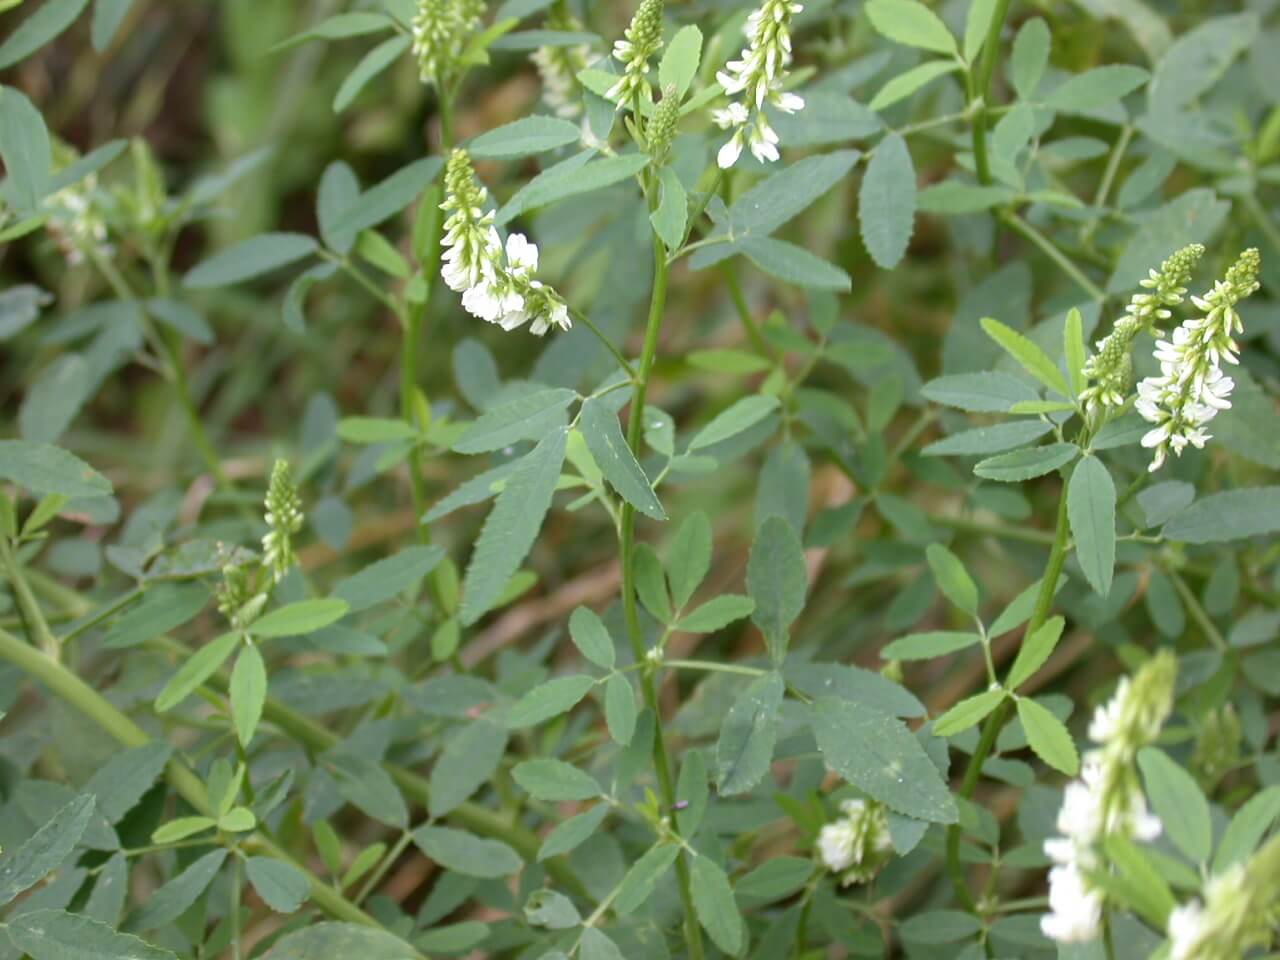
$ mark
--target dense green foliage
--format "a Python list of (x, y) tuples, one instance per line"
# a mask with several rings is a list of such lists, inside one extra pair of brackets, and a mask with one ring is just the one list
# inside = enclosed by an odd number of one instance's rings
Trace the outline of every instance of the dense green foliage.
[(1273, 3), (956, 0), (625, 0), (0, 1), (0, 779), (0, 960), (305, 960), (924, 957), (1217, 960), (1268, 955), (1280, 906), (1280, 762), (1273, 739), (1280, 688), (1280, 314), (1270, 299), (1280, 287), (1280, 12)]

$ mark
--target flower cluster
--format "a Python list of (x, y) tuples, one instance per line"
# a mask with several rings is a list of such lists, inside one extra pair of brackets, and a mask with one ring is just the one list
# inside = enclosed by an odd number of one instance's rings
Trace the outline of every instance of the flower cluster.
[(1152, 269), (1140, 285), (1151, 292), (1141, 292), (1134, 295), (1126, 308), (1126, 315), (1115, 323), (1111, 332), (1096, 344), (1098, 352), (1087, 361), (1083, 373), (1092, 383), (1080, 394), (1087, 410), (1093, 412), (1104, 406), (1121, 407), (1132, 384), (1131, 348), (1135, 339), (1142, 331), (1150, 329), (1157, 321), (1167, 319), (1172, 315), (1169, 308), (1182, 303), (1192, 270), (1205, 251), (1201, 244), (1191, 244), (1178, 251), (1163, 262), (1158, 270)]
[(1234, 387), (1234, 380), (1222, 372), (1222, 361), (1237, 365), (1239, 348), (1233, 337), (1243, 326), (1235, 305), (1258, 289), (1259, 252), (1254, 248), (1243, 252), (1221, 281), (1202, 297), (1192, 297), (1192, 302), (1205, 315), (1185, 321), (1168, 340), (1157, 341), (1154, 357), (1160, 362), (1161, 376), (1144, 379), (1139, 385), (1135, 409), (1149, 422), (1157, 425), (1142, 438), (1142, 446), (1155, 450), (1149, 471), (1159, 470), (1171, 449), (1178, 456), (1189, 445), (1201, 449), (1210, 436), (1204, 429), (1220, 410), (1231, 408), (1228, 398)]
[[(583, 44), (571, 46), (543, 46), (534, 51), (530, 58), (537, 69), (543, 85), (543, 98), (558, 117), (571, 118), (578, 116), (582, 111), (577, 74), (588, 65), (591, 51), (589, 46)], [(553, 7), (546, 19), (545, 28), (550, 31), (577, 32), (583, 29), (582, 23), (568, 11), (562, 0)]]
[(1167, 923), (1170, 960), (1233, 960), (1246, 955), (1251, 947), (1267, 945), (1271, 940), (1271, 928), (1280, 894), (1280, 841), (1274, 837), (1245, 863), (1237, 863), (1214, 875), (1205, 886), (1203, 903), (1196, 899), (1171, 911)]
[[(77, 266), (84, 262), (86, 252), (96, 250), (105, 257), (110, 257), (114, 251), (108, 241), (109, 231), (103, 212), (103, 198), (100, 192), (96, 173), (91, 173), (76, 183), (63, 188), (45, 199), (43, 205), (46, 216), (45, 227), (70, 266)], [(75, 150), (56, 141), (53, 145), (55, 158), (63, 163), (64, 169), (79, 157)]]
[(449, 78), (461, 68), (462, 57), (468, 43), (481, 24), (486, 9), (484, 0), (418, 0), (418, 6), (412, 25), (413, 53), (418, 62), (421, 81), (443, 87)]
[(1080, 778), (1067, 786), (1056, 823), (1061, 835), (1045, 841), (1044, 852), (1056, 863), (1049, 875), (1049, 913), (1040, 919), (1044, 935), (1059, 942), (1085, 942), (1096, 938), (1100, 931), (1104, 892), (1091, 884), (1088, 874), (1102, 867), (1098, 846), (1107, 836), (1120, 835), (1140, 840), (1152, 840), (1162, 831), (1160, 821), (1149, 812), (1134, 766), (1137, 751), (1155, 740), (1171, 708), (1177, 660), (1171, 653), (1162, 652), (1146, 663), (1132, 680), (1123, 678), (1110, 702), (1098, 708), (1087, 733), (1099, 746), (1085, 755)]
[(488, 194), (476, 180), (467, 151), (457, 148), (450, 157), (445, 174), (445, 199), (441, 206), (449, 215), (444, 225), (442, 277), (451, 289), (462, 294), (462, 304), (468, 313), (512, 331), (529, 321), (532, 334), (541, 335), (553, 326), (569, 330), (571, 323), (567, 305), (553, 289), (532, 278), (539, 261), (538, 248), (521, 234), (510, 234), (504, 247), (493, 224), (494, 214), (483, 209)]
[(277, 459), (274, 464), (265, 501), (265, 522), (269, 529), (262, 539), (264, 555), (263, 564), (269, 570), (274, 581), (279, 581), (296, 561), (291, 537), (301, 529), (303, 521), (301, 501), (286, 460)]
[(804, 8), (792, 0), (765, 0), (761, 7), (750, 15), (744, 29), (749, 42), (738, 60), (730, 60), (716, 76), (726, 94), (733, 98), (741, 93), (743, 99), (732, 101), (727, 107), (713, 112), (713, 120), (722, 129), (734, 129), (731, 138), (719, 151), (717, 162), (723, 170), (736, 164), (746, 144), (759, 162), (771, 162), (779, 160), (778, 137), (763, 111), (767, 103), (790, 114), (804, 108), (804, 101), (800, 96), (782, 90), (792, 56), (791, 18)]
[(650, 61), (663, 45), (662, 36), (663, 0), (643, 0), (624, 33), (624, 39), (616, 42), (613, 49), (613, 57), (623, 65), (623, 75), (606, 93), (606, 98), (619, 106), (652, 96), (647, 77)]
[(841, 886), (867, 882), (884, 866), (892, 853), (886, 809), (878, 802), (854, 798), (846, 800), (841, 804), (842, 817), (824, 826), (818, 836), (819, 853), (823, 863), (831, 872), (841, 874)]

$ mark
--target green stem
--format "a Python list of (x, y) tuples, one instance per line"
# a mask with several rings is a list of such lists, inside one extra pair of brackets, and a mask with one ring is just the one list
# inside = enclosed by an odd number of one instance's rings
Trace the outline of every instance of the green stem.
[[(657, 346), (664, 313), (669, 269), (666, 249), (656, 233), (653, 237), (654, 275), (652, 293), (638, 375), (633, 387), (627, 434), (628, 447), (636, 454), (641, 448), (648, 381), (656, 358)], [(624, 502), (621, 513), (620, 545), (622, 573), (622, 596), (628, 636), (636, 663), (645, 663), (648, 655), (639, 618), (635, 572), (635, 510), (629, 502)], [(655, 727), (653, 758), (664, 808), (669, 811), (675, 807), (675, 793), (653, 671), (643, 670), (641, 680), (644, 701), (654, 717)], [(684, 910), (685, 934), (690, 960), (702, 960), (704, 955), (700, 929), (693, 903), (689, 869), (685, 858), (679, 857), (676, 862), (680, 892)]]
[(571, 317), (574, 322), (579, 323), (591, 332), (605, 347), (619, 365), (627, 374), (634, 383), (638, 375), (634, 367), (625, 357), (609, 337), (594, 324), (587, 315), (575, 310), (571, 310)]
[(1169, 570), (1168, 574), (1175, 588), (1196, 624), (1215, 648), (1220, 651), (1225, 651), (1229, 648), (1226, 640), (1211, 619), (1198, 598), (1190, 588), (1180, 574), (1175, 571)]
[(233, 960), (241, 960), (242, 953), (241, 944), (241, 899), (242, 865), (240, 857), (233, 857), (233, 874), (230, 892), (229, 914), (228, 919), (231, 925), (231, 944)]
[(976, 173), (981, 184), (988, 185), (992, 182), (986, 139), (987, 105), (990, 98), (995, 66), (998, 55), (1000, 37), (1010, 4), (1010, 0), (998, 0), (992, 13), (979, 61), (974, 93), (978, 106), (973, 120), (972, 133)]
[(1107, 298), (1105, 292), (1100, 288), (1050, 240), (1034, 227), (1015, 213), (1006, 213), (1001, 220), (1017, 233), (1034, 244), (1087, 293), (1091, 300), (1101, 303)]
[(736, 268), (731, 259), (723, 264), (721, 270), (731, 297), (745, 331), (754, 349), (763, 357), (771, 361), (774, 359), (758, 325), (755, 321), (743, 292)]
[(60, 644), (51, 629), (23, 573), (20, 562), (7, 538), (0, 538), (0, 557), (24, 623), (32, 641), (45, 655), (56, 661), (60, 655)]
[(1043, 545), (1052, 545), (1054, 539), (1053, 535), (1040, 530), (974, 521), (963, 518), (929, 514), (928, 518), (930, 522), (961, 532), (981, 536), (988, 536)]
[(710, 672), (719, 672), (754, 677), (766, 676), (770, 671), (765, 670), (735, 663), (679, 659), (663, 660), (663, 666), (668, 668), (696, 670)]
[[(1033, 611), (1024, 631), (1024, 639), (1034, 634), (1048, 619), (1067, 553), (1069, 538), (1069, 525), (1067, 505), (1067, 489), (1065, 485), (1060, 495), (1054, 538)], [(971, 798), (981, 776), (982, 768), (1013, 708), (1013, 698), (1006, 697), (985, 722), (978, 745), (970, 759), (962, 779), (959, 795), (964, 801)], [(947, 868), (957, 897), (967, 910), (977, 913), (977, 905), (968, 888), (964, 871), (960, 861), (961, 827), (957, 824), (948, 826), (946, 838)]]
[(390, 869), (407, 848), (412, 841), (412, 833), (406, 830), (384, 857), (357, 894), (354, 902), (361, 905), (377, 887)]

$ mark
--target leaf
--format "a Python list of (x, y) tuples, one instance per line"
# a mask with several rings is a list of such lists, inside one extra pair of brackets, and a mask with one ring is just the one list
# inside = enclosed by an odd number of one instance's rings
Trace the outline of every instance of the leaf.
[(327, 598), (297, 602), (269, 612), (251, 624), (248, 629), (255, 636), (267, 638), (298, 636), (313, 633), (339, 620), (349, 612), (350, 607), (346, 600), (339, 598)]
[(256, 645), (249, 644), (242, 648), (232, 672), (229, 689), (232, 716), (238, 739), (241, 745), (247, 748), (252, 739), (261, 718), (266, 696), (268, 681), (264, 660)]
[(46, 0), (12, 32), (0, 47), (0, 70), (9, 68), (47, 44), (71, 26), (88, 4), (88, 0)]
[(713, 633), (732, 623), (750, 615), (755, 609), (754, 599), (745, 596), (726, 594), (714, 598), (678, 619), (673, 628), (681, 631), (693, 633)]
[(496, 213), (495, 224), (502, 226), (521, 214), (567, 198), (598, 190), (632, 178), (648, 166), (649, 158), (644, 154), (632, 154), (599, 158), (579, 167), (554, 167), (535, 178), (515, 195)]
[(1015, 403), (1039, 398), (1037, 392), (1024, 381), (1009, 375), (997, 372), (965, 373), (942, 376), (923, 385), (920, 392), (927, 399), (940, 404), (971, 412), (1008, 412)]
[(722, 796), (732, 796), (750, 791), (764, 778), (772, 762), (777, 733), (777, 715), (782, 703), (785, 687), (781, 675), (770, 673), (753, 681), (735, 700), (724, 720), (716, 747), (717, 789)]
[(207, 289), (235, 284), (307, 258), (318, 251), (319, 246), (313, 238), (299, 233), (268, 233), (246, 239), (200, 263), (185, 275), (183, 282), (188, 289)]
[(922, 717), (927, 714), (924, 705), (903, 686), (875, 672), (847, 664), (818, 662), (800, 662), (788, 665), (784, 671), (787, 684), (815, 698), (833, 697), (854, 701), (880, 712), (899, 717)]
[(523, 862), (515, 850), (500, 841), (480, 838), (457, 829), (433, 826), (422, 826), (412, 832), (413, 840), (422, 852), (444, 868), (464, 876), (486, 879), (510, 876), (522, 868)]
[(504, 726), (484, 715), (453, 732), (445, 739), (444, 747), (432, 768), (428, 784), (428, 811), (433, 819), (444, 817), (455, 809), (491, 780), (501, 761), (508, 742), (508, 734)]
[(511, 708), (506, 717), (506, 726), (511, 729), (519, 729), (534, 726), (571, 709), (579, 703), (595, 683), (593, 678), (583, 675), (576, 675), (551, 679), (530, 690)]
[(75, 798), (60, 809), (15, 851), (0, 858), (0, 906), (7, 904), (61, 865), (72, 852), (84, 834), (95, 811), (95, 797), (89, 793)]
[(45, 443), (56, 443), (70, 425), (88, 398), (91, 373), (84, 357), (80, 354), (71, 353), (63, 355), (42, 370), (29, 387), (20, 407), (18, 417), (19, 433), (24, 440)]
[(1046, 764), (1069, 776), (1075, 776), (1079, 769), (1079, 757), (1070, 734), (1062, 723), (1047, 709), (1037, 702), (1027, 697), (1018, 697), (1017, 702), (1018, 716), (1030, 747)]
[(133, 4), (133, 0), (95, 0), (91, 23), (91, 40), (94, 50), (100, 53), (106, 50), (110, 45)]
[(341, 84), (333, 100), (332, 108), (335, 113), (340, 113), (346, 109), (373, 78), (384, 71), (411, 48), (411, 38), (403, 35), (397, 35), (382, 42), (368, 51)]
[(1015, 38), (1011, 56), (1011, 73), (1014, 87), (1020, 99), (1025, 101), (1033, 98), (1048, 62), (1051, 40), (1049, 28), (1043, 19), (1036, 17), (1023, 24)]
[(360, 960), (406, 960), (414, 955), (414, 949), (401, 939), (379, 928), (353, 923), (323, 922), (286, 934), (263, 956), (263, 960), (329, 960), (333, 958), (356, 958)]
[(700, 62), (703, 38), (701, 32), (696, 26), (689, 25), (679, 29), (671, 40), (659, 64), (659, 88), (663, 91), (674, 85), (676, 97), (682, 98), (689, 89), (697, 73)]
[(981, 478), (1005, 482), (1018, 482), (1047, 474), (1071, 462), (1081, 452), (1075, 444), (1059, 442), (1010, 452), (982, 460), (974, 468), (974, 473)]
[[(579, 960), (626, 960), (625, 956), (609, 936), (595, 927), (588, 927), (583, 930), (580, 942)], [(551, 960), (556, 960), (553, 953)]]
[(972, 0), (967, 14), (963, 42), (963, 55), (965, 60), (972, 63), (984, 44), (987, 32), (990, 27), (996, 7), (996, 0)]
[(395, 22), (384, 14), (368, 12), (352, 12), (331, 16), (305, 31), (295, 35), (271, 48), (271, 52), (278, 52), (312, 40), (334, 40), (367, 35), (386, 31), (394, 28)]
[(1208, 802), (1193, 776), (1157, 747), (1147, 746), (1138, 752), (1137, 759), (1146, 787), (1146, 792), (1154, 813), (1159, 819), (1164, 831), (1175, 846), (1195, 864), (1208, 863), (1212, 846), (1212, 822)]
[(1032, 634), (1024, 639), (1014, 663), (1008, 675), (1006, 685), (1009, 690), (1015, 690), (1034, 675), (1052, 654), (1062, 634), (1065, 622), (1062, 616), (1055, 616), (1043, 624)]
[(608, 803), (600, 803), (589, 810), (561, 822), (547, 835), (538, 853), (538, 862), (569, 852), (596, 834), (601, 824), (609, 812)]
[(765, 237), (787, 223), (845, 178), (860, 156), (857, 150), (845, 150), (803, 159), (768, 177), (754, 186), (735, 201), (728, 211), (728, 235), (738, 241), (749, 236)]
[(789, 283), (810, 289), (846, 292), (852, 288), (852, 280), (845, 271), (799, 246), (786, 241), (763, 237), (751, 237), (743, 240), (739, 245), (741, 250), (753, 264), (768, 274)]
[(660, 843), (651, 848), (634, 863), (619, 885), (613, 904), (613, 909), (618, 916), (627, 916), (643, 905), (679, 855), (680, 847), (673, 844)]
[(155, 701), (155, 711), (162, 713), (178, 705), (217, 671), (242, 642), (239, 633), (231, 632), (222, 635), (206, 644), (185, 660), (177, 672), (160, 692)]
[(63, 449), (48, 444), (19, 440), (0, 440), (0, 479), (8, 480), (36, 494), (60, 494), (70, 499), (100, 497), (113, 493), (112, 483), (83, 461)]
[(1248, 799), (1234, 815), (1223, 833), (1213, 859), (1213, 874), (1220, 874), (1236, 863), (1243, 863), (1251, 855), (1280, 816), (1280, 786), (1273, 785), (1264, 789)]
[(848, 95), (833, 89), (816, 89), (812, 86), (804, 89), (805, 108), (792, 115), (766, 104), (765, 113), (783, 143), (795, 147), (839, 144), (874, 135), (884, 128), (882, 121), (874, 112)]
[(1046, 386), (1063, 396), (1070, 397), (1072, 393), (1061, 371), (1037, 344), (993, 318), (987, 317), (980, 321), (982, 327), (989, 337), (1020, 364), (1030, 374)]
[(925, 62), (894, 77), (884, 84), (868, 104), (869, 110), (882, 111), (908, 97), (937, 78), (961, 70), (961, 65), (953, 61), (939, 61)]
[(471, 626), (500, 601), (509, 581), (528, 553), (550, 507), (565, 455), (568, 430), (561, 427), (550, 433), (523, 459), (502, 490), (481, 531), (465, 575), (460, 620), (464, 626)]
[[(14, 88), (0, 86), (0, 155), (7, 173), (6, 188), (7, 194), (20, 212), (37, 212), (51, 187), (50, 183), (52, 160), (50, 138), (42, 115), (26, 96)], [(21, 31), (16, 32), (0, 49), (0, 56)]]
[(1112, 64), (1099, 67), (1072, 76), (1051, 92), (1045, 100), (1045, 106), (1053, 110), (1068, 112), (1082, 112), (1104, 107), (1123, 97), (1146, 83), (1150, 75), (1145, 69), (1131, 65)]
[(614, 642), (605, 625), (595, 612), (585, 607), (577, 607), (570, 616), (569, 625), (572, 641), (582, 654), (593, 663), (607, 670), (612, 670), (616, 659), (616, 654)]
[(1086, 350), (1084, 340), (1082, 316), (1078, 308), (1073, 307), (1068, 311), (1064, 326), (1064, 354), (1071, 383), (1072, 395), (1077, 397), (1088, 385), (1088, 380), (1084, 373), (1084, 368), (1086, 361)]
[(978, 613), (978, 588), (966, 571), (962, 562), (951, 551), (941, 544), (931, 544), (926, 549), (926, 558), (938, 587), (951, 603), (972, 617), (976, 617)]
[(406, 548), (365, 568), (335, 584), (332, 590), (334, 599), (345, 601), (351, 613), (359, 612), (399, 596), (409, 589), (420, 584), (445, 556), (443, 549), (433, 544)]
[(568, 389), (559, 388), (536, 391), (486, 410), (452, 446), (456, 452), (470, 454), (499, 450), (521, 440), (529, 439), (534, 432), (540, 437), (544, 432), (541, 428), (547, 423), (550, 416), (564, 410), (578, 398), (577, 392)]
[(935, 721), (933, 728), (934, 735), (941, 737), (950, 737), (969, 729), (989, 715), (1006, 697), (1006, 691), (1002, 689), (988, 690), (960, 701), (954, 705)]
[(335, 214), (331, 231), (335, 236), (349, 238), (351, 243), (360, 232), (379, 225), (389, 218), (402, 212), (436, 177), (443, 165), (441, 157), (425, 157), (406, 165), (351, 201), (345, 209)]
[(516, 783), (536, 799), (551, 802), (588, 800), (600, 797), (602, 793), (599, 783), (590, 775), (567, 763), (549, 758), (540, 758), (517, 763), (511, 772)]
[(404, 799), (394, 781), (378, 762), (368, 756), (344, 751), (331, 751), (327, 756), (327, 766), (342, 797), (372, 818), (401, 829), (407, 828), (409, 815)]
[(911, 157), (901, 134), (891, 133), (879, 142), (864, 174), (859, 194), (859, 217), (862, 239), (873, 260), (883, 269), (890, 269), (897, 265), (905, 254), (913, 231), (916, 202), (916, 177)]
[(676, 788), (677, 807), (676, 816), (680, 834), (687, 839), (692, 838), (697, 832), (705, 815), (710, 794), (707, 770), (703, 752), (695, 749), (687, 751), (682, 758), (679, 777)]
[(688, 223), (688, 200), (687, 193), (675, 170), (670, 167), (663, 167), (658, 174), (661, 185), (660, 200), (658, 207), (650, 215), (650, 222), (668, 250), (673, 251), (679, 248), (684, 239)]
[(698, 511), (689, 515), (677, 530), (667, 551), (666, 573), (673, 601), (677, 609), (683, 609), (704, 579), (710, 567), (712, 552), (712, 526), (705, 512)]
[(217, 821), (210, 817), (202, 816), (177, 818), (164, 824), (152, 832), (152, 842), (158, 844), (165, 844), (174, 843), (217, 826)]
[(916, 0), (870, 0), (864, 8), (874, 28), (884, 36), (898, 43), (947, 55), (958, 55), (955, 39), (941, 19), (926, 6)]
[(907, 635), (888, 644), (879, 652), (883, 660), (915, 660), (928, 659), (945, 655), (980, 644), (981, 636), (976, 633), (944, 631), (935, 631)]
[(1016, 420), (962, 431), (926, 446), (921, 452), (923, 456), (939, 456), (950, 455), (967, 456), (993, 454), (1024, 446), (1051, 431), (1053, 427), (1051, 423), (1035, 420)]
[(160, 776), (173, 752), (171, 745), (164, 742), (152, 742), (138, 747), (117, 752), (96, 771), (85, 786), (84, 792), (96, 796), (96, 810), (110, 823), (117, 822), (133, 809)]
[(776, 396), (758, 394), (741, 398), (717, 416), (697, 433), (690, 442), (688, 448), (691, 452), (709, 447), (736, 436), (763, 420), (779, 408), (780, 403)]
[(813, 707), (812, 724), (819, 748), (828, 767), (869, 795), (896, 812), (918, 819), (936, 823), (955, 823), (959, 817), (956, 805), (940, 773), (914, 735), (898, 720), (862, 704), (842, 699), (822, 698)]
[(755, 605), (751, 617), (764, 635), (771, 657), (775, 663), (781, 663), (787, 652), (789, 628), (803, 610), (808, 584), (807, 567), (802, 545), (796, 532), (785, 519), (775, 515), (766, 519), (759, 527), (749, 555), (747, 574), (747, 589)]
[(548, 151), (579, 142), (582, 134), (578, 125), (562, 119), (544, 116), (529, 116), (487, 131), (471, 140), (467, 147), (470, 154), (477, 158), (512, 158), (528, 156)]
[(1162, 531), (1164, 539), (1194, 544), (1224, 542), (1280, 532), (1280, 486), (1243, 489), (1214, 494), (1200, 499), (1168, 521)]
[(611, 487), (625, 500), (643, 514), (657, 520), (666, 520), (667, 516), (654, 492), (652, 484), (637, 461), (623, 435), (617, 415), (607, 402), (599, 398), (589, 398), (583, 403), (579, 419), (579, 428), (594, 460)]
[(947, 180), (926, 188), (918, 196), (918, 209), (924, 212), (948, 215), (976, 213), (1011, 202), (1017, 194), (1007, 187), (995, 185), (985, 186), (960, 182), (956, 180)]
[(149, 896), (127, 919), (125, 926), (132, 931), (143, 931), (157, 929), (171, 923), (193, 905), (209, 886), (227, 858), (227, 850), (219, 848), (211, 851), (195, 861)]
[(613, 673), (606, 682), (605, 691), (605, 710), (606, 722), (610, 735), (614, 741), (624, 746), (629, 745), (633, 738), (637, 721), (637, 710), (635, 700), (635, 694), (630, 681), (623, 673)]
[(1085, 456), (1070, 477), (1068, 491), (1068, 515), (1071, 531), (1075, 541), (1076, 557), (1089, 583), (1097, 594), (1105, 597), (1111, 589), (1114, 570), (1116, 545), (1116, 509), (1117, 495), (1113, 480), (1106, 468), (1096, 456)]
[(693, 858), (691, 876), (694, 907), (701, 924), (717, 947), (730, 956), (735, 956), (743, 949), (746, 934), (745, 924), (734, 898), (734, 893), (727, 876), (722, 868), (705, 856), (700, 855)]
[(134, 936), (116, 932), (108, 925), (87, 917), (56, 910), (38, 910), (11, 917), (7, 923), (7, 932), (17, 950), (35, 960), (177, 960), (176, 955), (168, 950), (155, 947)]
[(310, 885), (306, 875), (289, 863), (267, 857), (256, 856), (247, 858), (245, 865), (248, 880), (266, 905), (278, 913), (289, 914), (296, 912), (309, 895)]

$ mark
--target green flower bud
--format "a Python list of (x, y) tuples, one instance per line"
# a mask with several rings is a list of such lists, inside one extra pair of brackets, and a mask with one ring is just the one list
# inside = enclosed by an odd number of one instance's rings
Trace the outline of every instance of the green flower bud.
[(297, 562), (291, 537), (301, 529), (303, 521), (301, 502), (287, 462), (280, 459), (275, 461), (265, 501), (265, 521), (269, 529), (262, 541), (264, 553), (264, 567), (270, 571), (273, 580), (277, 581)]
[(612, 56), (625, 66), (623, 76), (606, 92), (606, 97), (620, 106), (640, 97), (647, 98), (652, 97), (647, 78), (649, 62), (662, 46), (663, 0), (643, 0), (624, 34), (625, 39), (615, 42)]
[(650, 121), (647, 129), (649, 153), (655, 162), (660, 164), (667, 156), (674, 138), (679, 118), (680, 101), (673, 84), (664, 89), (663, 97)]

